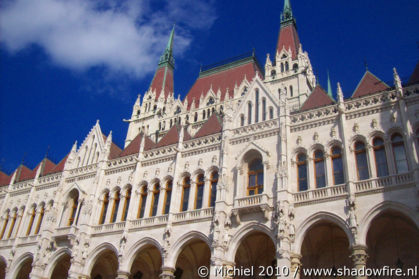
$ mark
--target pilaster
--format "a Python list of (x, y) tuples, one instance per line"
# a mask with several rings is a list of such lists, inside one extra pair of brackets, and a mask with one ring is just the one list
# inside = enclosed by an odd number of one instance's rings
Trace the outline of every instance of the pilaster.
[[(367, 247), (362, 245), (356, 245), (352, 247), (352, 252), (351, 256), (350, 256), (353, 263), (354, 268), (358, 270), (362, 270), (363, 269), (365, 270), (367, 262), (368, 256), (367, 251)], [(367, 279), (367, 277), (364, 272), (364, 276), (359, 275), (361, 273), (359, 272), (358, 272), (358, 276), (354, 277), (357, 279)]]

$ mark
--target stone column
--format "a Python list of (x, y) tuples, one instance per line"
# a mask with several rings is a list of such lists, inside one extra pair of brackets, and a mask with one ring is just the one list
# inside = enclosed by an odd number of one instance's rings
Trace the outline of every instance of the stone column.
[(115, 279), (129, 279), (130, 273), (130, 272), (119, 270), (117, 273), (117, 278)]
[(299, 279), (300, 278), (301, 268), (302, 267), (301, 260), (302, 256), (298, 254), (292, 253), (291, 256), (291, 266), (290, 271), (289, 278)]
[(111, 224), (110, 219), (112, 213), (115, 200), (114, 199), (114, 193), (112, 193), (112, 195), (110, 194), (108, 205), (108, 206), (105, 219), (104, 222), (104, 224), (109, 224), (110, 222)]
[(167, 267), (163, 266), (161, 269), (162, 271), (159, 277), (161, 279), (173, 279), (175, 278), (174, 273), (175, 272), (175, 268), (171, 267)]
[[(351, 257), (353, 264), (354, 268), (358, 270), (363, 269), (365, 270), (368, 257), (367, 251), (367, 247), (366, 247), (362, 245), (356, 245), (352, 247), (352, 253), (350, 257)], [(363, 276), (360, 275), (355, 278), (357, 279), (367, 279), (367, 277), (364, 272)]]
[(374, 150), (372, 145), (368, 143), (367, 145), (368, 161), (367, 159), (369, 166), (370, 174), (370, 178), (376, 178), (377, 176), (376, 162), (375, 157)]

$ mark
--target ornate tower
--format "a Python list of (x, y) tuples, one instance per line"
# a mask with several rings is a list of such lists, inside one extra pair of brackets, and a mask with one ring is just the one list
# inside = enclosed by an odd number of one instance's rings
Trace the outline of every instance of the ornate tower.
[(283, 11), (281, 15), (281, 21), (279, 35), (274, 60), (272, 62), (268, 53), (265, 66), (265, 81), (271, 89), (274, 94), (285, 94), (288, 100), (291, 110), (296, 110), (302, 105), (315, 86), (316, 81), (307, 52), (303, 52), (297, 31), (296, 21), (293, 14), (289, 0), (285, 0)]

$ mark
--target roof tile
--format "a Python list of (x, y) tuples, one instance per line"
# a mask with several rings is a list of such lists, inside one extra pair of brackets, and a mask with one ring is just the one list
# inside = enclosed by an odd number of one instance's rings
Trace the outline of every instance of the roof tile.
[(356, 88), (351, 98), (355, 98), (360, 97), (378, 92), (383, 91), (389, 88), (389, 86), (379, 79), (377, 77), (367, 70)]
[(222, 127), (216, 113), (213, 113), (209, 119), (203, 125), (197, 132), (194, 137), (194, 138), (198, 138), (206, 136), (213, 134), (219, 133), (222, 131)]
[(316, 108), (333, 104), (334, 102), (320, 85), (317, 85), (306, 101), (305, 101), (300, 110), (302, 111)]
[(4, 186), (9, 185), (11, 178), (11, 176), (10, 176), (5, 173), (1, 171), (0, 172), (0, 186)]
[(277, 52), (281, 52), (284, 47), (287, 52), (290, 48), (292, 53), (292, 57), (294, 60), (297, 56), (299, 48), (300, 42), (298, 34), (294, 25), (295, 24), (291, 24), (289, 25), (281, 28), (280, 30), (280, 34), (278, 39), (277, 48)]

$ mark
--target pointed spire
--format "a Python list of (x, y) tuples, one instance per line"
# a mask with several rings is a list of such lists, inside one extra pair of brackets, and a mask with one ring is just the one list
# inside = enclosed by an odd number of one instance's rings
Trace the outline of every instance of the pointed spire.
[(295, 19), (294, 19), (291, 7), (290, 1), (288, 0), (284, 0), (284, 6), (283, 11), (281, 15), (281, 24), (292, 23), (290, 22), (295, 23)]
[(343, 93), (341, 87), (340, 83), (338, 81), (337, 86), (337, 95), (338, 103), (343, 103), (344, 101)]
[(393, 73), (394, 83), (396, 90), (401, 96), (402, 94), (402, 85), (401, 80), (399, 76), (395, 67), (393, 69)]
[(167, 45), (165, 50), (161, 57), (160, 56), (159, 66), (163, 66), (167, 64), (168, 64), (174, 68), (174, 63), (175, 63), (173, 55), (173, 47), (174, 37), (175, 25), (173, 25), (172, 31), (171, 31)]
[(329, 96), (329, 97), (333, 99), (333, 93), (332, 89), (331, 84), (329, 73), (329, 71), (327, 71), (327, 93)]

